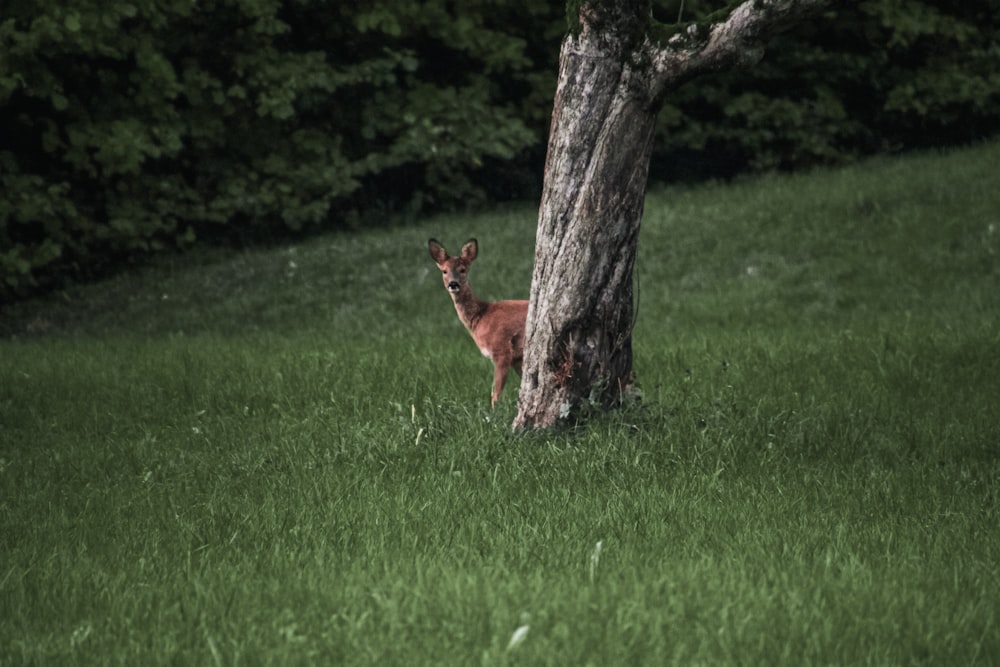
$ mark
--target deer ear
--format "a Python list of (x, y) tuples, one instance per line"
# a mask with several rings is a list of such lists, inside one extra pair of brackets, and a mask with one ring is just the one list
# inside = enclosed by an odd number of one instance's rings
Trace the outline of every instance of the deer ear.
[(430, 255), (437, 264), (443, 264), (448, 258), (447, 252), (443, 246), (439, 242), (434, 239), (429, 239), (428, 246)]
[(471, 262), (478, 256), (478, 243), (476, 239), (472, 238), (465, 243), (462, 247), (461, 254), (462, 258)]

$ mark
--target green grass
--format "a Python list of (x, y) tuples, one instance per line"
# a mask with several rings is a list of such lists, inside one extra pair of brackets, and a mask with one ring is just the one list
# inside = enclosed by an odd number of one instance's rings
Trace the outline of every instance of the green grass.
[[(236, 254), (206, 251), (43, 300), (7, 307), (0, 321), (0, 664), (531, 664), (1000, 665), (1000, 256), (1000, 143), (962, 151), (879, 160), (848, 169), (653, 192), (648, 199), (640, 246), (636, 369), (644, 394), (641, 406), (595, 418), (575, 433), (510, 434), (516, 381), (494, 413), (488, 406), (492, 371), (461, 327), (425, 249), (429, 235), (455, 246), (474, 234), (482, 247), (471, 282), (487, 298), (526, 297), (533, 253), (534, 207), (431, 219), (404, 229), (332, 235), (293, 247)], [(513, 633), (524, 625), (528, 635), (509, 648)]]

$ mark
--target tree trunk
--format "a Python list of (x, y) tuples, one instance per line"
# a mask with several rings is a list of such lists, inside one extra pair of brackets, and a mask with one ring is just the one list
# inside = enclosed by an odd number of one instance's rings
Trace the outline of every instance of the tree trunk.
[(762, 40), (810, 13), (831, 4), (833, 0), (748, 0), (731, 11), (726, 21), (680, 30), (661, 43), (650, 37), (649, 3), (638, 0), (584, 0), (579, 7), (579, 30), (563, 40), (537, 231), (535, 260), (526, 327), (526, 344), (515, 429), (548, 427), (576, 416), (590, 403), (610, 407), (620, 403), (632, 384), (633, 273), (656, 115), (668, 90), (702, 73), (754, 64), (762, 55)]
[(634, 88), (636, 72), (615, 52), (621, 45), (604, 43), (588, 30), (563, 42), (538, 225), (534, 270), (526, 329), (531, 352), (523, 369), (517, 427), (550, 426), (579, 408), (586, 401), (597, 401), (606, 406), (617, 401), (632, 371), (631, 327), (634, 321), (632, 279), (656, 113), (643, 90)]

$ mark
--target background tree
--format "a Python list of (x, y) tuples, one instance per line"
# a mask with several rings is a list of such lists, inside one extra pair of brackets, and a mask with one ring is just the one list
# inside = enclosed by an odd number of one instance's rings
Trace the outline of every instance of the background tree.
[(748, 0), (708, 22), (667, 28), (651, 19), (649, 0), (588, 0), (567, 3), (571, 29), (562, 45), (538, 225), (522, 377), (515, 428), (548, 427), (577, 414), (589, 401), (609, 406), (621, 402), (632, 384), (633, 270), (657, 114), (668, 91), (703, 73), (751, 66), (761, 60), (765, 40), (792, 24), (835, 3), (831, 0)]
[[(721, 73), (671, 92), (659, 115), (651, 171), (651, 181), (725, 177), (748, 170), (791, 169), (846, 162), (862, 155), (976, 141), (996, 133), (1000, 124), (1000, 4), (987, 0), (864, 0), (844, 4), (828, 13), (822, 21), (808, 21), (772, 39), (765, 59), (754, 68)], [(653, 11), (664, 21), (674, 21), (680, 10), (689, 19), (704, 20), (723, 3), (703, 0), (670, 0)]]
[[(520, 24), (538, 18), (546, 3), (529, 0), (497, 6), (473, 0), (457, 8), (448, 0), (330, 3), (323, 0), (206, 0), (197, 2), (42, 0), (10, 0), (0, 17), (0, 299), (61, 283), (61, 279), (93, 276), (152, 252), (188, 247), (196, 241), (286, 239), (307, 231), (357, 225), (445, 206), (481, 202), (504, 188), (495, 168), (540, 140), (529, 127), (528, 99), (542, 98), (533, 64), (538, 46), (520, 35)], [(499, 183), (491, 194), (482, 184)]]

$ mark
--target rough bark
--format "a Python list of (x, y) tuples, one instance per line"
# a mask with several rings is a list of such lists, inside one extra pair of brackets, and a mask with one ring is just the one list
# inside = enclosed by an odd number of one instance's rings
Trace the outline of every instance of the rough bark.
[(703, 73), (752, 65), (761, 58), (764, 40), (802, 18), (832, 4), (836, 0), (748, 0), (734, 8), (722, 22), (688, 28), (658, 39), (653, 33), (647, 3), (636, 0), (586, 0), (579, 5), (579, 31), (573, 31), (563, 40), (538, 222), (535, 259), (526, 329), (526, 346), (515, 428), (544, 428), (574, 417), (588, 403), (612, 406), (620, 402), (632, 383), (633, 273), (656, 115), (668, 90)]

